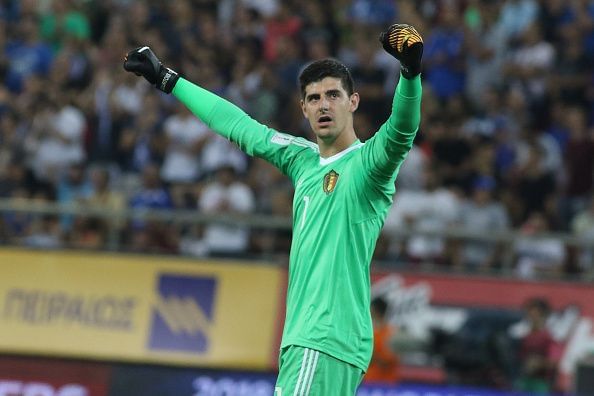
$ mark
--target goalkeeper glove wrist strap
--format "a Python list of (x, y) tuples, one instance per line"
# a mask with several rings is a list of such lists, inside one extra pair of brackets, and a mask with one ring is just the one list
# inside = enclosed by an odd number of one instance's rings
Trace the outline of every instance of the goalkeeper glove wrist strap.
[(421, 64), (413, 65), (414, 66), (406, 65), (401, 63), (401, 72), (404, 77), (408, 79), (411, 79), (415, 77), (420, 74), (421, 70)]
[(156, 87), (160, 90), (168, 94), (171, 93), (177, 82), (179, 78), (179, 74), (172, 69), (161, 66), (159, 71), (159, 75), (156, 82)]

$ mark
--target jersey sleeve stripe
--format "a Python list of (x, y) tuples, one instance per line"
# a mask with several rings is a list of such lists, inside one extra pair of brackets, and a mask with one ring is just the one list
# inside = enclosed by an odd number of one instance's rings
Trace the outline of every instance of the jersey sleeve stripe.
[(316, 144), (305, 139), (290, 135), (278, 132), (275, 132), (271, 138), (270, 141), (275, 144), (283, 146), (293, 145), (302, 147), (309, 148), (319, 153), (319, 148)]

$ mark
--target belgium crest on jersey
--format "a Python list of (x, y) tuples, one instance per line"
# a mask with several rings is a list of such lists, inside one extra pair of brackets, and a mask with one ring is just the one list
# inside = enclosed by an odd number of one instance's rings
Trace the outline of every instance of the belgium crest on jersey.
[(332, 170), (331, 170), (324, 176), (323, 183), (323, 191), (327, 194), (329, 194), (333, 192), (337, 183), (339, 175), (336, 171)]

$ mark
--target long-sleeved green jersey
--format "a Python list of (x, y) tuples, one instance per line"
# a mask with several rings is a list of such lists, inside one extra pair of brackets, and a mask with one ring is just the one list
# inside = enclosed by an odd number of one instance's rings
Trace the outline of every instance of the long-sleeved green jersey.
[(316, 144), (305, 139), (281, 133), (257, 122), (236, 106), (182, 78), (176, 84), (173, 94), (214, 131), (236, 143), (246, 154), (266, 159), (291, 178), (295, 188), (293, 204), (293, 237), (290, 258), (285, 324), (281, 346), (297, 345), (317, 350), (354, 365), (366, 371), (373, 349), (373, 334), (370, 313), (370, 283), (369, 266), (377, 240), (395, 191), (394, 182), (400, 166), (413, 143), (420, 119), (421, 84), (418, 76), (410, 80), (401, 77), (393, 100), (392, 111), (388, 119), (372, 137), (364, 143), (357, 141), (345, 150), (329, 158), (321, 158)]

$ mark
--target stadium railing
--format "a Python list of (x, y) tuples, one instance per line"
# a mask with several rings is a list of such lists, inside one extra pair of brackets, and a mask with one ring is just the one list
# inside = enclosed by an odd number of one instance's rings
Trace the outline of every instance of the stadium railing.
[[(177, 225), (194, 225), (217, 224), (243, 226), (253, 229), (275, 231), (291, 231), (292, 219), (288, 217), (258, 213), (246, 214), (231, 214), (227, 215), (203, 213), (197, 210), (174, 210), (138, 209), (130, 208), (119, 211), (107, 210), (103, 208), (91, 208), (82, 204), (64, 205), (54, 202), (43, 202), (31, 200), (0, 199), (0, 217), (10, 213), (28, 214), (32, 215), (75, 216), (91, 217), (104, 220), (109, 227), (106, 250), (117, 251), (123, 249), (118, 223), (135, 220), (166, 222)], [(534, 239), (551, 238), (562, 242), (566, 248), (571, 248), (578, 252), (590, 252), (594, 259), (594, 239), (583, 238), (569, 233), (556, 232), (527, 235), (518, 231), (479, 233), (475, 231), (456, 227), (450, 227), (444, 230), (436, 231), (388, 228), (384, 231), (393, 240), (407, 240), (408, 238), (421, 236), (441, 239), (445, 241), (458, 241), (463, 242), (478, 241), (497, 246), (502, 250), (499, 255), (500, 261), (495, 271), (489, 271), (494, 275), (513, 275), (515, 256), (514, 247), (519, 238), (526, 239)], [(567, 273), (560, 276), (565, 280), (594, 281), (594, 268), (583, 268), (577, 273)], [(425, 271), (443, 271), (449, 268), (429, 260), (418, 263), (413, 267)], [(261, 258), (276, 257), (270, 251), (264, 251)], [(379, 260), (379, 265), (391, 266), (390, 260)]]

